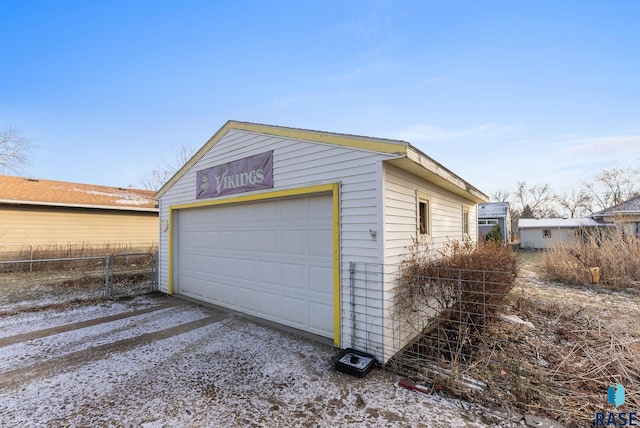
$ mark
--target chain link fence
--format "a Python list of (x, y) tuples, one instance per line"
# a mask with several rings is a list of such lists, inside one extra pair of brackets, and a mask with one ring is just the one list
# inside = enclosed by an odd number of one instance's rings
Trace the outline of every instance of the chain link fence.
[(57, 304), (72, 301), (122, 297), (147, 293), (157, 290), (157, 246), (153, 244), (128, 244), (78, 244), (42, 246), (32, 245), (19, 247), (4, 245), (0, 246), (0, 311), (5, 307)]

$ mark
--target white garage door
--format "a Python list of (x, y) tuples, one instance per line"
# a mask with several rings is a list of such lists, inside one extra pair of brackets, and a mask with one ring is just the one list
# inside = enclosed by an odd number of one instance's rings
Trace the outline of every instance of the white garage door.
[(176, 293), (222, 306), (329, 338), (333, 338), (333, 258), (332, 195), (314, 196), (267, 200), (267, 201), (180, 210), (177, 215), (178, 234), (174, 246), (175, 251)]

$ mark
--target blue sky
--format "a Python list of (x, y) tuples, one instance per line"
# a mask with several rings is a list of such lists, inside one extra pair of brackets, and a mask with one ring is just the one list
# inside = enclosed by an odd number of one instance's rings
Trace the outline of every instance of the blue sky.
[(602, 168), (640, 166), (640, 1), (225, 1), (39, 1), (3, 0), (0, 18), (0, 126), (16, 126), (38, 146), (26, 175), (41, 178), (118, 186), (138, 186), (141, 174), (157, 167), (186, 143), (200, 148), (228, 119), (406, 140), (490, 196), (495, 190), (514, 189), (517, 181), (550, 184), (558, 193), (594, 176)]

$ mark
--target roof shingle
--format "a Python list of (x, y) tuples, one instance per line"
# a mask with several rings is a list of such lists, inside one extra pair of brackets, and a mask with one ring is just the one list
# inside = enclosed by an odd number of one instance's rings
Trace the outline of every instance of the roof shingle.
[(137, 189), (112, 187), (59, 181), (34, 179), (20, 177), (0, 175), (0, 204), (18, 204), (63, 206), (110, 209), (144, 211), (157, 211), (155, 196), (155, 192)]

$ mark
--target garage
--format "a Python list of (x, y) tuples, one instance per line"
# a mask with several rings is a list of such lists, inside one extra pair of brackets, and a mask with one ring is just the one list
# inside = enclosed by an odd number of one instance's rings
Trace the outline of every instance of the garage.
[(332, 194), (322, 194), (301, 197), (279, 198), (243, 203), (228, 203), (180, 210), (177, 216), (177, 241), (175, 247), (176, 293), (332, 339), (334, 331), (333, 284), (333, 227)]
[(418, 149), (403, 141), (228, 120), (156, 194), (160, 215), (158, 278), (160, 291), (211, 304), (245, 315), (332, 341), (335, 347), (363, 349), (385, 363), (413, 338), (394, 334), (406, 322), (393, 315), (397, 272), (407, 250), (417, 238), (436, 253), (453, 240), (474, 239), (477, 235), (477, 203), (487, 201), (488, 197)]

